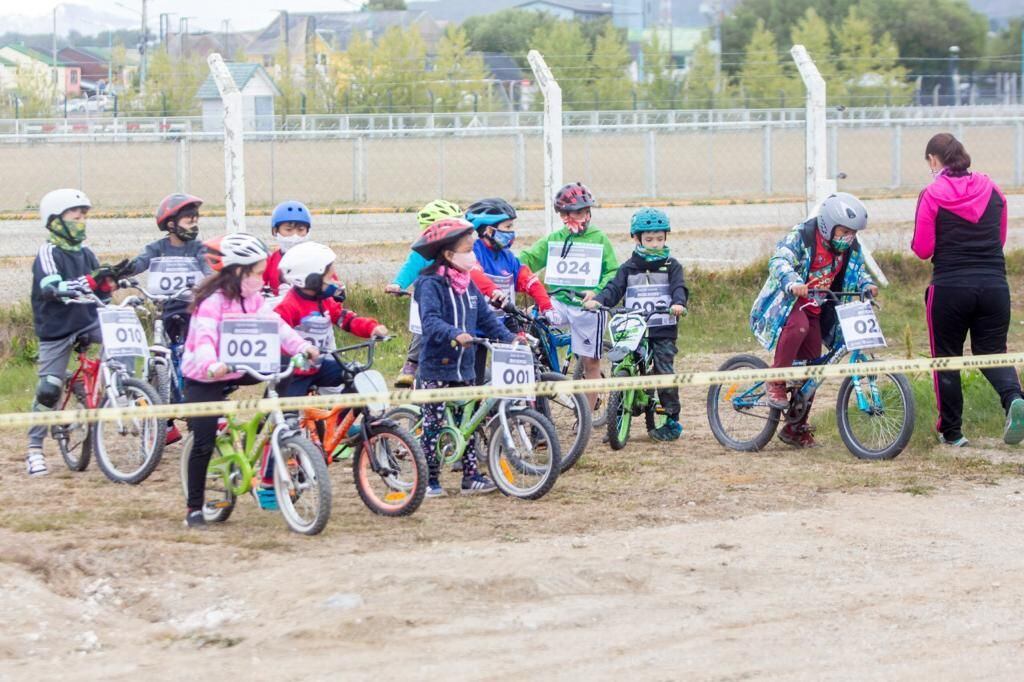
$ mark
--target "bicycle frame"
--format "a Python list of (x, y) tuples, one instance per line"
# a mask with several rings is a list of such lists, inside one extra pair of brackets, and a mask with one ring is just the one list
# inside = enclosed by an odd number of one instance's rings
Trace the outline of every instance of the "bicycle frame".
[[(79, 365), (69, 379), (64, 384), (69, 387), (80, 381), (85, 385), (86, 405), (89, 409), (96, 409), (98, 405), (99, 394), (98, 390), (100, 385), (99, 381), (101, 360), (97, 358), (89, 358), (84, 349), (78, 353), (78, 361)], [(72, 397), (72, 391), (65, 391), (61, 408), (66, 410)]]

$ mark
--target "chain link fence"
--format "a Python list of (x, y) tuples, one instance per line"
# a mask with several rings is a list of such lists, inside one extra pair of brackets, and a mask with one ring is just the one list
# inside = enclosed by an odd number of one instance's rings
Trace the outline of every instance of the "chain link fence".
[[(527, 117), (492, 126), (325, 129), (323, 122), (300, 129), (245, 134), (246, 205), (262, 209), (295, 197), (320, 210), (335, 207), (413, 207), (440, 196), (462, 201), (498, 194), (521, 203), (542, 203), (543, 149), (539, 121)], [(564, 130), (564, 178), (588, 183), (601, 201), (756, 199), (804, 195), (804, 124), (800, 116), (783, 113), (725, 117), (724, 113), (658, 112), (640, 117), (637, 112), (572, 112)], [(59, 186), (83, 187), (100, 210), (149, 212), (168, 191), (187, 191), (206, 198), (210, 207), (223, 206), (224, 186), (223, 140), (219, 133), (183, 132), (0, 135), (0, 212), (30, 211), (46, 191)], [(1008, 191), (1024, 189), (1024, 109), (957, 109), (955, 117), (908, 115), (909, 109), (858, 116), (854, 112), (829, 120), (829, 168), (842, 189), (867, 195), (918, 191), (929, 179), (923, 158), (926, 141), (936, 132), (950, 131), (964, 140), (977, 168), (989, 174)]]

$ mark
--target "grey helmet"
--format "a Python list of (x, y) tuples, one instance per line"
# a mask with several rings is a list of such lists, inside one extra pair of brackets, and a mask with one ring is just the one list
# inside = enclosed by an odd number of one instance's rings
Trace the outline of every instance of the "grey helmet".
[(867, 228), (868, 215), (866, 208), (860, 200), (851, 194), (843, 192), (838, 192), (827, 197), (822, 203), (817, 220), (817, 227), (823, 239), (827, 242), (832, 239), (835, 228), (841, 226), (857, 232)]

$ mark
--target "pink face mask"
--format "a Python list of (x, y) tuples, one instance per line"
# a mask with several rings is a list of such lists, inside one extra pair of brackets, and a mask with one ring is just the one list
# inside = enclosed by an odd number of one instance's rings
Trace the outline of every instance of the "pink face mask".
[(248, 298), (260, 293), (263, 286), (263, 280), (261, 275), (248, 275), (243, 278), (241, 282), (241, 293), (244, 298)]
[(478, 263), (474, 252), (470, 251), (468, 252), (457, 252), (452, 255), (450, 259), (452, 265), (459, 270), (463, 272), (468, 272), (474, 268)]

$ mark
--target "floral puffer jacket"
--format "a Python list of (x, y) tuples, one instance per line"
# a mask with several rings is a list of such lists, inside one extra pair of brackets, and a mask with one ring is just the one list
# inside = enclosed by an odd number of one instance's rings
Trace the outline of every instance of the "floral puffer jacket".
[[(816, 242), (816, 217), (794, 227), (777, 245), (775, 253), (769, 261), (769, 275), (752, 308), (750, 315), (750, 326), (757, 340), (769, 351), (773, 350), (797, 298), (785, 291), (789, 284), (805, 282), (809, 272)], [(859, 243), (854, 241), (842, 270), (834, 280), (832, 290), (861, 291), (874, 284), (866, 269)], [(830, 346), (839, 333), (830, 303), (822, 315), (822, 332), (826, 345)]]

